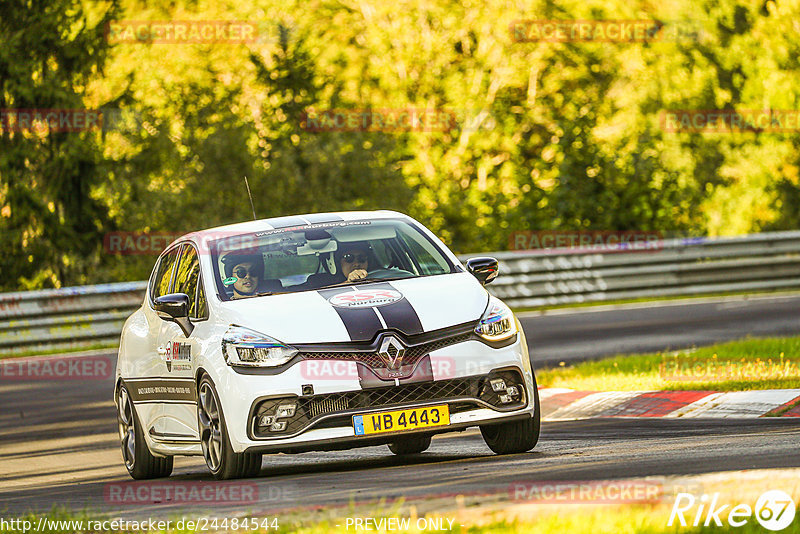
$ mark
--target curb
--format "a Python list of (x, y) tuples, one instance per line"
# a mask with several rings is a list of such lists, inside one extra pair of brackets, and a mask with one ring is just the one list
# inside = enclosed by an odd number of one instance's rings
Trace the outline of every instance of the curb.
[(557, 388), (539, 388), (539, 395), (543, 421), (563, 421), (593, 418), (616, 417), (723, 418), (800, 417), (800, 389), (763, 390), (726, 392), (704, 391), (651, 391), (609, 392), (581, 391)]

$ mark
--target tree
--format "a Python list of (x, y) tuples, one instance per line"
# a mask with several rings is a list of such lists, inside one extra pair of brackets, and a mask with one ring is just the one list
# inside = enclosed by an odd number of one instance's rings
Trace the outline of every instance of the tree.
[[(103, 180), (107, 160), (102, 153), (98, 130), (67, 131), (60, 118), (57, 126), (27, 127), (15, 110), (82, 110), (86, 108), (83, 98), (86, 85), (102, 71), (108, 47), (104, 34), (104, 24), (115, 15), (116, 4), (112, 3), (101, 13), (87, 13), (79, 2), (72, 0), (10, 0), (0, 3), (0, 108), (6, 113), (0, 140), (0, 247), (3, 251), (0, 266), (3, 275), (0, 287), (7, 289), (46, 287), (91, 282), (89, 274), (100, 258), (103, 231), (108, 223), (107, 208), (93, 196), (93, 188)], [(65, 112), (68, 122), (77, 116)]]

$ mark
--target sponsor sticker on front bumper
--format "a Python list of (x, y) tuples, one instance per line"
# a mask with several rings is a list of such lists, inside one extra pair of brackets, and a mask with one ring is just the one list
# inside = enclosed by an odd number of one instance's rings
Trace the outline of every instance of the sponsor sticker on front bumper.
[(448, 404), (427, 407), (360, 415), (356, 415), (352, 417), (355, 435), (367, 435), (411, 430), (429, 427), (450, 425)]

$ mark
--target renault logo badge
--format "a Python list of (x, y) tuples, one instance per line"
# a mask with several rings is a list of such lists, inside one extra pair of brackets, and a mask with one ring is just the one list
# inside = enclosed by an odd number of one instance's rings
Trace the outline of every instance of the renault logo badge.
[(406, 349), (404, 345), (395, 336), (389, 336), (384, 338), (378, 351), (379, 356), (387, 365), (388, 369), (393, 370), (400, 369)]

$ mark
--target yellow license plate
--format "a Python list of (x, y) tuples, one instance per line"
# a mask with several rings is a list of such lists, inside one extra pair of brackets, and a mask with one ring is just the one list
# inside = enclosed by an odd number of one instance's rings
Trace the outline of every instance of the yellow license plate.
[(409, 430), (430, 427), (449, 425), (449, 409), (447, 404), (427, 407), (352, 416), (355, 435), (366, 435)]

